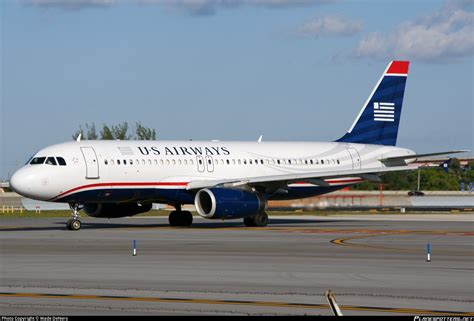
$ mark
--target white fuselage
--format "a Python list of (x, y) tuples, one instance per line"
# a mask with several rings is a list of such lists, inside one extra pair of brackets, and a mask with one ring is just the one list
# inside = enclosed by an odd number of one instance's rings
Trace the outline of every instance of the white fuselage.
[[(152, 191), (165, 191), (153, 200), (159, 203), (191, 203), (190, 199), (176, 192), (186, 190), (187, 183), (194, 181), (261, 177), (285, 174), (353, 169), (379, 169), (386, 166), (378, 160), (389, 157), (412, 155), (413, 151), (407, 149), (390, 146), (327, 142), (260, 142), (218, 141), (74, 141), (50, 146), (39, 151), (33, 158), (61, 157), (67, 162), (65, 166), (42, 163), (38, 165), (27, 164), (15, 173), (11, 180), (12, 185), (18, 193), (33, 199), (63, 202), (96, 202), (137, 201), (145, 197), (154, 198)], [(361, 178), (351, 177), (326, 180), (329, 185), (338, 188), (360, 182)], [(309, 197), (307, 190), (304, 194), (292, 193), (285, 198)], [(310, 187), (315, 185), (306, 183), (289, 185), (295, 187)], [(325, 193), (319, 190), (315, 195)]]

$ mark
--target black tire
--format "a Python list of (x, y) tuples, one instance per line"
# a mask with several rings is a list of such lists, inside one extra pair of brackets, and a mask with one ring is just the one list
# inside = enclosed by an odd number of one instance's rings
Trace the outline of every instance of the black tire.
[(264, 212), (260, 213), (258, 213), (258, 214), (254, 216), (254, 222), (255, 226), (259, 227), (263, 227), (267, 226), (268, 222), (268, 215)]
[(70, 219), (66, 222), (66, 226), (68, 230), (72, 230), (71, 224), (73, 220), (74, 219)]
[(177, 213), (177, 211), (172, 211), (169, 216), (169, 222), (170, 226), (178, 226), (178, 220), (179, 222), (178, 218), (179, 220)]
[(181, 214), (181, 223), (183, 224), (179, 226), (191, 226), (193, 222), (193, 217), (191, 212), (187, 211), (183, 211)]
[(77, 231), (80, 230), (81, 226), (81, 221), (79, 220), (73, 219), (70, 224), (71, 230)]
[(248, 227), (254, 227), (256, 226), (254, 220), (254, 216), (249, 216), (251, 217), (245, 217), (243, 221), (244, 221), (244, 225)]

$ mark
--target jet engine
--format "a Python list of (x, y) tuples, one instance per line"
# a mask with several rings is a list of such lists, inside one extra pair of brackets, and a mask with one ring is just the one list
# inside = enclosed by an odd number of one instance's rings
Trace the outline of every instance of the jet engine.
[(195, 206), (199, 215), (205, 218), (211, 219), (228, 218), (242, 218), (254, 215), (265, 210), (266, 202), (260, 195), (246, 190), (225, 188), (213, 188), (209, 189), (203, 189), (198, 192), (195, 197)]

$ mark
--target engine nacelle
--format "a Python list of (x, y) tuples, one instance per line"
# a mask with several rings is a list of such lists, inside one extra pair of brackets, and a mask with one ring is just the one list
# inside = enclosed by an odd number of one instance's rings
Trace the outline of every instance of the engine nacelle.
[(136, 203), (89, 203), (84, 205), (84, 210), (86, 214), (92, 217), (101, 218), (117, 218), (136, 215), (142, 213), (149, 211), (152, 207), (152, 203), (139, 205)]
[(219, 188), (212, 188), (210, 189), (203, 189), (198, 192), (195, 197), (195, 206), (199, 215), (205, 218), (211, 219), (226, 218), (243, 218), (248, 216), (252, 216), (260, 212), (265, 210), (266, 202), (262, 197), (255, 193), (239, 189)]

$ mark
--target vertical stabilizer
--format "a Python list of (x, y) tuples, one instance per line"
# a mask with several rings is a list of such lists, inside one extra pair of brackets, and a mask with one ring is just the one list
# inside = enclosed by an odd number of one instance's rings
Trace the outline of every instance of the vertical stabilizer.
[(344, 136), (337, 140), (337, 142), (344, 142), (368, 144), (391, 145), (396, 145), (403, 100), (409, 65), (409, 61), (391, 61), (370, 95), (356, 119), (349, 130)]

